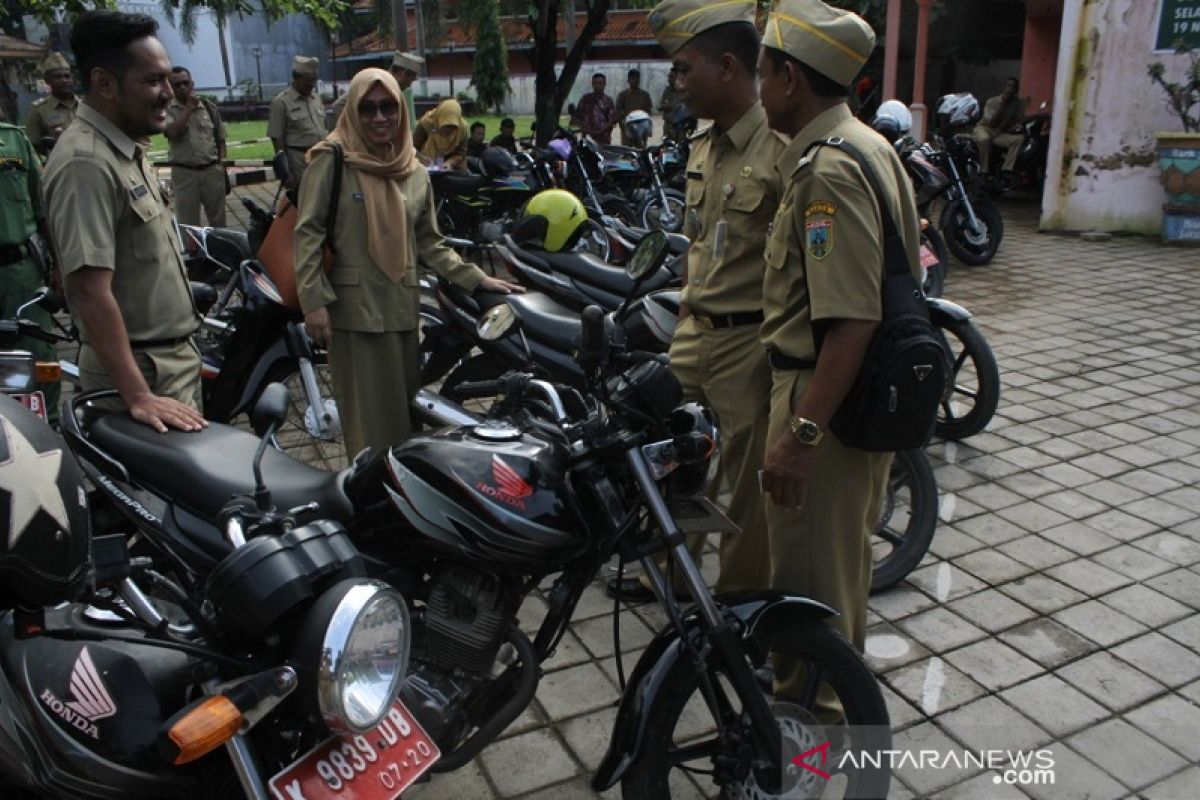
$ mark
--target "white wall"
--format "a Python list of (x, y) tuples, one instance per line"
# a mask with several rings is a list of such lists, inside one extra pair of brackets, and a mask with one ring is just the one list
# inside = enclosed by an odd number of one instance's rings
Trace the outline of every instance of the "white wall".
[(1160, 3), (1150, 0), (1065, 0), (1055, 92), (1054, 117), (1048, 164), (1062, 164), (1062, 171), (1049, 173), (1043, 198), (1042, 228), (1061, 230), (1107, 230), (1159, 234), (1164, 196), (1155, 159), (1154, 131), (1181, 131), (1181, 123), (1167, 111), (1164, 94), (1147, 77), (1147, 65), (1161, 60), (1178, 81), (1187, 57), (1153, 50)]
[[(216, 87), (225, 85), (225, 77), (221, 61), (217, 28), (210, 11), (200, 10), (196, 12), (196, 35), (194, 44), (188, 45), (183, 42), (178, 30), (165, 20), (160, 2), (133, 2), (123, 0), (119, 4), (120, 10), (130, 13), (141, 13), (156, 18), (160, 24), (157, 36), (162, 42), (174, 64), (188, 68), (197, 87)], [(239, 77), (235, 75), (231, 78), (235, 84)]]

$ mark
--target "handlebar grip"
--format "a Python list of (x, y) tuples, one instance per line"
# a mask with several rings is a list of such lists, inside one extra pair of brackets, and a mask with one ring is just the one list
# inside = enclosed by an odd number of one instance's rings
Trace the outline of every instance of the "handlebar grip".
[(455, 388), (455, 393), (459, 399), (467, 399), (491, 397), (500, 394), (504, 385), (502, 381), (495, 380), (487, 381), (468, 381), (458, 384)]
[(588, 305), (581, 314), (581, 326), (579, 345), (579, 351), (582, 356), (594, 360), (601, 358), (605, 353), (604, 328), (604, 313), (598, 305)]

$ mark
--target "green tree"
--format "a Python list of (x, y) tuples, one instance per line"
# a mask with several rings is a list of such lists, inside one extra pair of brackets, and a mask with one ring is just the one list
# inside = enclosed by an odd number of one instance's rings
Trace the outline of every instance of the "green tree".
[(507, 49), (500, 23), (498, 3), (490, 2), (481, 3), (480, 13), (469, 25), (475, 29), (476, 50), (473, 66), (471, 83), (475, 88), (477, 100), (483, 109), (494, 107), (499, 111), (510, 90), (507, 67)]

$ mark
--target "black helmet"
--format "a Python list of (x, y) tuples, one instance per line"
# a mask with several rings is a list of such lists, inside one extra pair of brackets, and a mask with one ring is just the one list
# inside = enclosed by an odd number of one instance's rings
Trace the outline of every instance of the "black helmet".
[(683, 437), (688, 440), (693, 448), (707, 449), (706, 453), (697, 459), (693, 453), (689, 461), (676, 468), (667, 478), (668, 491), (672, 497), (693, 497), (702, 494), (708, 487), (715, 474), (719, 444), (719, 428), (716, 412), (708, 407), (696, 402), (687, 402), (672, 411), (668, 421), (670, 433), (676, 437)]
[(78, 468), (61, 438), (33, 413), (8, 396), (0, 395), (0, 607), (49, 605), (73, 598), (83, 584), (90, 552), (90, 528), (84, 489)]
[(520, 168), (512, 154), (503, 147), (493, 146), (485, 149), (481, 156), (481, 160), (485, 174), (493, 178), (503, 178)]

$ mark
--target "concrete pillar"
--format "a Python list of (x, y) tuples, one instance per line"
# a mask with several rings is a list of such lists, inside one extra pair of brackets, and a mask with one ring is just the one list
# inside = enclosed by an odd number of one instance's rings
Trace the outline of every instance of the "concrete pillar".
[(917, 34), (914, 70), (913, 101), (911, 108), (913, 115), (913, 136), (919, 141), (925, 140), (927, 128), (927, 110), (924, 102), (929, 35), (930, 11), (934, 0), (916, 0), (918, 7)]
[(898, 65), (899, 53), (902, 0), (888, 0), (886, 20), (883, 86), (881, 100), (894, 99), (897, 95)]

